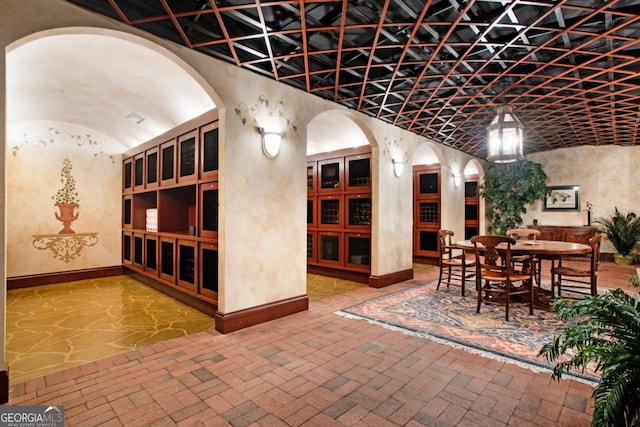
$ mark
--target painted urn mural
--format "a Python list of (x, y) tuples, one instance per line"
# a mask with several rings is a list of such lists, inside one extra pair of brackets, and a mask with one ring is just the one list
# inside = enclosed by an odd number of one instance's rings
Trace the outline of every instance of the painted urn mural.
[(76, 233), (71, 228), (71, 223), (78, 218), (79, 213), (74, 211), (79, 207), (78, 193), (76, 190), (76, 183), (74, 178), (71, 173), (72, 169), (72, 164), (70, 160), (66, 158), (63, 161), (63, 166), (61, 170), (61, 179), (62, 187), (56, 193), (54, 197), (55, 203), (60, 212), (55, 214), (56, 220), (63, 222), (63, 228), (58, 234), (67, 234)]
[(76, 181), (72, 174), (73, 164), (68, 158), (64, 158), (62, 168), (60, 172), (60, 180), (61, 186), (52, 198), (59, 212), (55, 212), (55, 218), (63, 224), (63, 228), (56, 234), (37, 234), (33, 235), (33, 246), (39, 250), (48, 250), (52, 252), (54, 257), (66, 263), (68, 263), (80, 256), (83, 248), (96, 245), (98, 241), (97, 233), (93, 232), (82, 233), (76, 233), (71, 227), (72, 222), (78, 219), (79, 215), (77, 211), (79, 207), (79, 201), (78, 192), (76, 188)]

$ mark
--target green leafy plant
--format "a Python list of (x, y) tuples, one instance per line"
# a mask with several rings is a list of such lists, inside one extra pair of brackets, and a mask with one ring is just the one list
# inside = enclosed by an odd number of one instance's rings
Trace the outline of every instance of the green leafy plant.
[(72, 169), (72, 162), (66, 158), (63, 161), (63, 166), (60, 173), (62, 186), (56, 193), (53, 198), (56, 204), (71, 204), (79, 202), (78, 193), (75, 186), (76, 182), (71, 173)]
[(488, 168), (484, 181), (480, 189), (480, 196), (484, 197), (487, 203), (486, 214), (490, 223), (488, 228), (490, 232), (501, 235), (505, 234), (507, 230), (520, 227), (522, 220), (522, 214), (527, 212), (526, 206), (533, 203), (548, 193), (546, 182), (547, 177), (540, 164), (524, 159), (513, 163), (497, 163)]
[(633, 249), (636, 243), (640, 238), (640, 218), (633, 212), (629, 212), (625, 214), (621, 213), (616, 206), (613, 217), (609, 218), (598, 218), (593, 221), (597, 224), (597, 228), (599, 232), (605, 234), (617, 252), (624, 256), (629, 255)]
[[(565, 298), (554, 301), (553, 308), (558, 309), (560, 320), (576, 319), (578, 322), (569, 322), (563, 333), (554, 337), (552, 342), (545, 344), (538, 354), (553, 362), (569, 353), (571, 357), (556, 364), (553, 370), (552, 378), (559, 380), (565, 372), (571, 369), (580, 369), (583, 373), (589, 365), (602, 375), (593, 392), (594, 410), (591, 426), (640, 426), (640, 302), (620, 289), (616, 289), (598, 296), (588, 296), (583, 300), (570, 304)], [(630, 275), (631, 286), (638, 286), (638, 278)]]

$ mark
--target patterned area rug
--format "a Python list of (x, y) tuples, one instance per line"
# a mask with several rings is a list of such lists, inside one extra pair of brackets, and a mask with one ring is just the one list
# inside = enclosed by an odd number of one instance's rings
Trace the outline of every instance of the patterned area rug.
[[(342, 310), (338, 313), (347, 317), (361, 318), (387, 327), (398, 328), (408, 333), (425, 337), (486, 356), (496, 358), (539, 371), (552, 369), (552, 365), (537, 356), (542, 345), (552, 340), (553, 336), (561, 332), (567, 323), (557, 320), (557, 313), (536, 309), (533, 316), (529, 315), (528, 306), (511, 304), (509, 322), (504, 321), (505, 306), (482, 303), (480, 314), (476, 314), (477, 294), (472, 285), (467, 287), (466, 297), (461, 297), (459, 286), (443, 287), (436, 291), (437, 280), (428, 283), (403, 290), (367, 301)], [(597, 381), (597, 377), (579, 372), (573, 372), (566, 375), (589, 382)]]

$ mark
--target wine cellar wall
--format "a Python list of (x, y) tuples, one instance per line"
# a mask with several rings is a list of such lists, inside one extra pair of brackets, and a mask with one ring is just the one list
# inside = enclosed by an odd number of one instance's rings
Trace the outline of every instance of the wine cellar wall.
[(479, 177), (477, 175), (465, 177), (465, 239), (469, 239), (474, 236), (479, 234), (479, 194), (480, 188)]
[(366, 279), (371, 270), (371, 211), (372, 207), (371, 188), (371, 157), (370, 146), (361, 148), (344, 150), (324, 155), (317, 155), (308, 158), (307, 169), (307, 188), (308, 192), (307, 211), (307, 262), (308, 266), (359, 273), (366, 273), (361, 276)]
[(413, 223), (414, 225), (414, 235), (413, 239), (414, 245), (414, 260), (422, 261), (437, 260), (439, 257), (439, 240), (438, 233), (441, 223), (441, 198), (440, 165), (421, 165), (413, 167), (413, 185), (414, 207)]
[(123, 160), (122, 262), (125, 267), (150, 279), (171, 290), (170, 294), (189, 296), (181, 299), (185, 302), (197, 301), (196, 308), (209, 307), (205, 312), (214, 313), (218, 300), (218, 170), (219, 165), (218, 110), (212, 110), (125, 154)]

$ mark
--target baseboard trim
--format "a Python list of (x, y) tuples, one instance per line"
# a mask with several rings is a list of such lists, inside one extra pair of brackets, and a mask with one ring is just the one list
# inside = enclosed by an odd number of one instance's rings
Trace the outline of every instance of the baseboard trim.
[(415, 256), (414, 254), (413, 261), (414, 263), (432, 265), (439, 265), (439, 258), (426, 257), (422, 256)]
[(217, 309), (216, 305), (205, 301), (158, 281), (145, 275), (126, 269), (126, 274), (133, 278), (158, 291), (195, 309), (209, 316), (214, 317), (216, 316)]
[(0, 404), (6, 404), (9, 400), (9, 383), (8, 370), (5, 365), (4, 370), (0, 371)]
[(31, 275), (11, 277), (7, 278), (7, 289), (9, 290), (43, 285), (66, 282), (72, 281), (114, 276), (125, 274), (122, 266), (118, 265), (119, 266), (104, 267), (89, 269)]
[(224, 334), (236, 331), (244, 328), (280, 318), (303, 311), (308, 310), (309, 302), (307, 294), (300, 296), (237, 311), (236, 312), (226, 313), (217, 312), (215, 316), (215, 329), (219, 332)]
[(414, 276), (413, 269), (409, 269), (392, 273), (381, 276), (369, 276), (369, 286), (375, 288), (380, 288), (388, 286), (397, 283), (413, 279)]
[(326, 267), (317, 266), (307, 264), (307, 272), (312, 274), (316, 274), (325, 276), (367, 284), (369, 283), (369, 273), (351, 271), (347, 270), (343, 270)]

